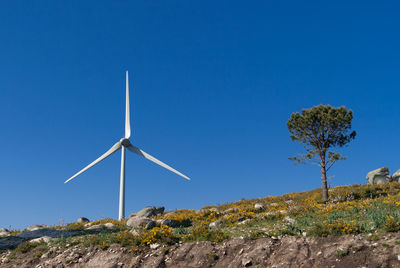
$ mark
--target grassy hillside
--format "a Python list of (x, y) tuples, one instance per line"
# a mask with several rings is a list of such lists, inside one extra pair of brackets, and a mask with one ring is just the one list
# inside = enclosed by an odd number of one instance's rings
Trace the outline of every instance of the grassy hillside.
[[(118, 221), (110, 219), (105, 219), (87, 224), (79, 223), (74, 223), (63, 226), (54, 226), (53, 229), (74, 230), (82, 230), (81, 235), (65, 238), (60, 238), (51, 242), (52, 245), (64, 248), (79, 245), (87, 247), (96, 246), (101, 249), (106, 249), (112, 244), (118, 244), (135, 252), (140, 252), (143, 248), (155, 243), (168, 244), (173, 244), (180, 241), (209, 241), (220, 242), (230, 237), (244, 237), (252, 239), (267, 237), (287, 235), (296, 236), (321, 236), (364, 233), (368, 234), (368, 239), (376, 239), (388, 232), (395, 232), (400, 230), (400, 183), (392, 183), (384, 185), (365, 185), (341, 186), (329, 189), (330, 199), (329, 203), (322, 202), (320, 189), (298, 193), (292, 193), (281, 196), (271, 196), (264, 198), (238, 201), (217, 206), (207, 206), (199, 210), (193, 210), (187, 209), (170, 211), (153, 219), (170, 219), (178, 222), (180, 226), (173, 228), (163, 225), (159, 225), (149, 231), (144, 229), (133, 231), (125, 225), (126, 221)], [(43, 247), (43, 253), (48, 246), (44, 243), (38, 243), (24, 242), (15, 249), (15, 254), (26, 252), (36, 247)], [(90, 226), (107, 223), (108, 221), (116, 225), (112, 229), (86, 230)], [(209, 224), (217, 221), (219, 226), (211, 228)]]

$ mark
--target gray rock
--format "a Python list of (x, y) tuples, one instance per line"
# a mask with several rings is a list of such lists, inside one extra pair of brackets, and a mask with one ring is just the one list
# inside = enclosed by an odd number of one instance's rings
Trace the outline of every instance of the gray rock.
[(262, 203), (256, 203), (254, 206), (255, 209), (259, 210), (263, 210), (265, 207), (266, 206)]
[(99, 224), (95, 225), (93, 225), (85, 229), (90, 230), (102, 229), (103, 227), (103, 225)]
[(381, 168), (371, 171), (367, 174), (366, 179), (367, 180), (369, 184), (384, 184), (392, 181), (392, 178), (389, 173), (389, 169), (386, 167), (381, 167)]
[(4, 237), (0, 238), (0, 250), (7, 249), (11, 249), (16, 247), (21, 243), (26, 241), (26, 239), (20, 237), (12, 236), (7, 236), (9, 237)]
[(26, 231), (34, 231), (40, 229), (46, 228), (50, 227), (48, 225), (40, 224), (38, 225), (32, 225), (26, 229), (28, 230)]
[(162, 215), (164, 212), (165, 208), (161, 206), (162, 207), (146, 207), (141, 210), (138, 212), (137, 212), (135, 216), (142, 217), (148, 217)]
[(221, 221), (217, 220), (217, 221), (213, 222), (212, 221), (209, 225), (210, 228), (215, 228), (219, 227), (222, 223)]
[(252, 220), (249, 219), (246, 219), (244, 220), (239, 222), (236, 224), (243, 225), (248, 223)]
[(287, 215), (284, 219), (285, 221), (291, 224), (297, 223), (296, 222), (296, 220), (292, 218), (291, 218), (288, 216)]
[(104, 226), (105, 227), (109, 229), (111, 229), (115, 227), (115, 224), (108, 222), (110, 223), (105, 223)]
[(77, 223), (86, 223), (90, 222), (90, 220), (84, 217), (80, 217), (79, 219), (78, 217)]
[(9, 230), (5, 228), (0, 228), (0, 232), (9, 232)]
[(27, 231), (22, 233), (16, 236), (18, 237), (26, 239), (33, 239), (42, 237), (47, 236), (54, 238), (57, 238), (63, 236), (65, 237), (74, 235), (73, 234), (73, 233), (69, 231), (59, 230), (44, 228), (40, 229), (38, 229), (31, 231)]
[(10, 235), (10, 233), (8, 229), (4, 228), (0, 228), (0, 238), (2, 236), (6, 236)]
[(54, 239), (54, 238), (48, 236), (45, 236), (41, 237), (30, 240), (30, 242), (35, 243), (35, 242), (39, 243), (41, 242), (48, 243)]
[(400, 182), (400, 168), (399, 170), (395, 172), (392, 176), (392, 180), (398, 182)]
[(160, 224), (162, 225), (166, 225), (173, 228), (177, 227), (180, 224), (176, 221), (171, 219), (165, 219), (161, 221)]
[(144, 217), (136, 216), (134, 217), (129, 218), (126, 224), (126, 225), (130, 227), (137, 228), (145, 226), (147, 228), (145, 229), (150, 229), (156, 226), (156, 222), (151, 219)]
[(231, 207), (233, 208), (230, 208), (224, 211), (223, 214), (230, 214), (239, 212), (239, 208), (235, 207)]

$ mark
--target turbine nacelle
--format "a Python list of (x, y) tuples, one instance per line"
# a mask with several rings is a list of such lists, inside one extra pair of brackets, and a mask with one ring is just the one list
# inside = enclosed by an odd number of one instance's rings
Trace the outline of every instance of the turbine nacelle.
[(120, 142), (122, 146), (127, 147), (129, 147), (131, 144), (132, 143), (128, 140), (130, 139), (125, 138), (121, 138)]

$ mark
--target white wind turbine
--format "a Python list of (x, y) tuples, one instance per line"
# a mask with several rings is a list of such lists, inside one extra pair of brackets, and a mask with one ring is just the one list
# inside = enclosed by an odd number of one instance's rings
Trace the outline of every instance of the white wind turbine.
[(67, 180), (64, 183), (68, 182), (90, 168), (111, 155), (120, 149), (121, 149), (121, 162), (120, 185), (119, 212), (119, 220), (124, 219), (125, 215), (125, 150), (126, 148), (132, 152), (139, 155), (144, 157), (153, 162), (175, 173), (188, 180), (190, 180), (190, 178), (181, 173), (164, 163), (143, 151), (130, 143), (129, 139), (131, 135), (130, 118), (129, 91), (128, 72), (126, 70), (126, 105), (125, 128), (125, 137), (122, 138), (115, 144), (105, 153), (97, 159), (83, 169)]

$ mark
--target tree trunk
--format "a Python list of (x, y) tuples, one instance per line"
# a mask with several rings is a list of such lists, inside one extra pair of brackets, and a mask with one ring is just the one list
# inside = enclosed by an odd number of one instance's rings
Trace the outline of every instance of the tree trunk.
[(326, 155), (325, 153), (321, 153), (320, 156), (321, 162), (320, 166), (321, 164), (322, 182), (322, 196), (324, 201), (328, 201), (328, 191), (327, 182), (326, 165)]

